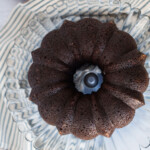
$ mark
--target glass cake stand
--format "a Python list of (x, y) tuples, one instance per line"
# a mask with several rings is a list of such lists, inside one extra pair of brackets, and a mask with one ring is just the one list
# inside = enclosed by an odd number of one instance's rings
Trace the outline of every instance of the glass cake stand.
[[(116, 0), (112, 1), (84, 0), (51, 0), (42, 2), (34, 0), (28, 5), (20, 5), (17, 9), (23, 10), (22, 17), (19, 16), (19, 12), (15, 9), (13, 16), (16, 20), (14, 29), (9, 29), (13, 32), (2, 34), (2, 47), (8, 46), (10, 49), (3, 54), (3, 59), (5, 54), (8, 55), (5, 66), (5, 76), (3, 80), (5, 87), (3, 88), (3, 92), (8, 109), (21, 134), (25, 137), (25, 139), (33, 144), (34, 149), (41, 150), (139, 150), (150, 149), (150, 107), (150, 85), (144, 95), (146, 105), (138, 109), (132, 122), (127, 126), (120, 129), (116, 129), (111, 138), (106, 138), (102, 136), (99, 136), (94, 139), (87, 141), (81, 140), (70, 134), (68, 135), (60, 136), (56, 128), (44, 122), (40, 116), (36, 105), (28, 100), (31, 89), (28, 82), (27, 77), (28, 70), (32, 62), (31, 52), (40, 46), (40, 44), (44, 36), (49, 32), (60, 27), (64, 20), (78, 21), (79, 20), (86, 17), (96, 18), (102, 22), (114, 21), (119, 29), (127, 32), (135, 38), (139, 50), (147, 55), (147, 58), (145, 63), (145, 67), (150, 74), (150, 55), (149, 57), (150, 49), (150, 19), (148, 15), (149, 13), (147, 9), (144, 5), (149, 3), (138, 1), (139, 5), (145, 8), (142, 14), (140, 9), (133, 7), (128, 3), (124, 3)], [(7, 25), (11, 24), (11, 20)], [(24, 19), (20, 19), (19, 23), (19, 17)], [(132, 1), (133, 4), (136, 1)]]

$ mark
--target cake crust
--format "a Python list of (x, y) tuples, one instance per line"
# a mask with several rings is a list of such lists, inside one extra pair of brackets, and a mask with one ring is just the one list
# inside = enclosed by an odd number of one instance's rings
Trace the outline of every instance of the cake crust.
[[(135, 114), (135, 110), (145, 104), (143, 94), (147, 87), (149, 82), (148, 74), (143, 66), (147, 56), (137, 50), (137, 46), (135, 41), (128, 33), (118, 30), (115, 24), (111, 22), (103, 23), (95, 19), (90, 18), (86, 18), (77, 22), (65, 21), (64, 22), (60, 29), (52, 31), (45, 36), (41, 44), (41, 47), (32, 52), (33, 63), (29, 69), (28, 76), (29, 83), (32, 89), (30, 96), (30, 100), (37, 104), (41, 116), (48, 124), (56, 126), (61, 135), (69, 134), (71, 133), (77, 137), (85, 140), (89, 140), (99, 135), (110, 137), (116, 128), (121, 128), (129, 124), (132, 120)], [(89, 95), (85, 95), (77, 91), (73, 82), (73, 75), (77, 69), (87, 63), (99, 66), (101, 68), (103, 76), (103, 83), (98, 91)]]

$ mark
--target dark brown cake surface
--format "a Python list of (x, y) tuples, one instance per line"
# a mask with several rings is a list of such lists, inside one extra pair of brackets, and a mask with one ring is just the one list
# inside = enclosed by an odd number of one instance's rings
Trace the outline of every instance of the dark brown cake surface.
[[(102, 23), (95, 19), (86, 18), (77, 22), (65, 21), (64, 22), (60, 29), (52, 31), (45, 36), (43, 40), (40, 48), (32, 52), (33, 63), (30, 68), (28, 74), (28, 79), (32, 90), (30, 96), (30, 100), (37, 104), (41, 117), (48, 123), (57, 127), (60, 134), (63, 135), (72, 133), (77, 137), (86, 140), (92, 139), (99, 135), (110, 137), (115, 128), (121, 128), (129, 124), (132, 120), (135, 114), (136, 109), (144, 105), (143, 93), (147, 88), (149, 80), (148, 75), (144, 67), (144, 63), (146, 59), (146, 55), (138, 51), (135, 41), (128, 33), (118, 30), (114, 23)], [(103, 78), (103, 82), (99, 90), (89, 95), (84, 95), (76, 90), (73, 80), (73, 76), (77, 69), (87, 63), (97, 65), (102, 70)]]

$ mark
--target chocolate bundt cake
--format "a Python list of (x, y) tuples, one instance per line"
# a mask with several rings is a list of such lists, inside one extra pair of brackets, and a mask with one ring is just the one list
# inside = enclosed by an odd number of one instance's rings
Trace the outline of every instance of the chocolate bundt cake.
[(92, 139), (99, 135), (110, 137), (115, 128), (121, 128), (127, 125), (132, 121), (136, 109), (144, 105), (143, 93), (147, 88), (149, 80), (148, 75), (144, 67), (144, 63), (146, 58), (146, 55), (137, 50), (137, 46), (135, 41), (128, 33), (118, 30), (115, 24), (111, 22), (103, 23), (95, 19), (86, 18), (77, 22), (65, 21), (64, 22), (60, 29), (52, 31), (45, 36), (41, 44), (40, 48), (32, 52), (33, 63), (30, 68), (28, 74), (28, 79), (32, 90), (30, 96), (31, 101), (38, 105), (38, 108), (41, 116), (48, 124), (56, 126), (61, 135), (69, 134), (71, 133), (77, 137), (86, 140)]

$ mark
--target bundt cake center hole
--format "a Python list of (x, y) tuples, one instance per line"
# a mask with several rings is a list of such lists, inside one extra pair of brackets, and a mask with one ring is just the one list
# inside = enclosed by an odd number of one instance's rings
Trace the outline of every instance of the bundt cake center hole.
[(89, 74), (85, 75), (84, 79), (84, 83), (87, 87), (91, 87), (91, 88), (95, 87), (98, 83), (98, 76), (94, 73), (87, 73)]
[(84, 94), (91, 94), (93, 92), (97, 92), (100, 88), (103, 81), (103, 77), (101, 69), (97, 66), (96, 65), (92, 65), (86, 64), (87, 65), (83, 65), (81, 68), (77, 69), (73, 77), (74, 82), (75, 86), (78, 91), (83, 93)]

